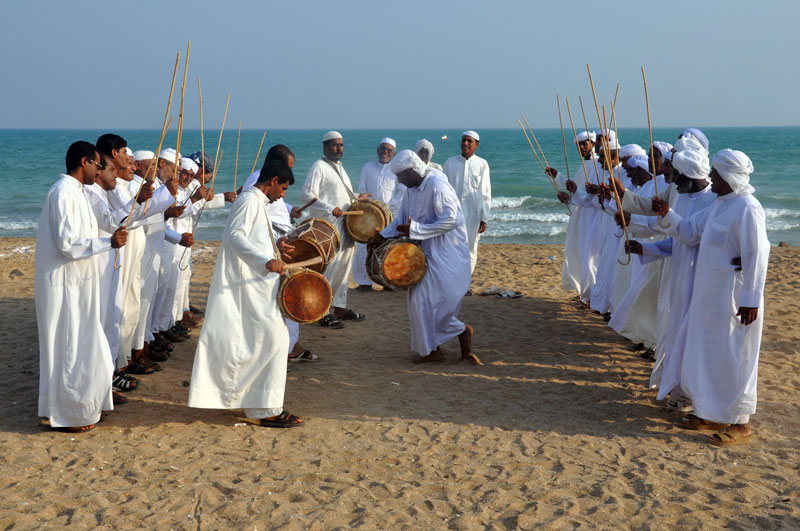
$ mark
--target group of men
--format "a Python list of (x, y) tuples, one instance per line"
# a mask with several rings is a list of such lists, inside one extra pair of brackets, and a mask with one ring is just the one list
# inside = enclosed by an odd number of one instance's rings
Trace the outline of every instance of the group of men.
[[(263, 167), (248, 178), (240, 191), (213, 195), (214, 162), (201, 151), (184, 158), (173, 149), (133, 152), (121, 136), (107, 133), (93, 144), (79, 140), (68, 148), (65, 172), (50, 189), (42, 212), (37, 239), (35, 286), (41, 362), (39, 412), (54, 428), (74, 432), (91, 430), (113, 406), (127, 402), (123, 393), (137, 389), (139, 376), (159, 371), (176, 343), (203, 320), (188, 302), (194, 229), (204, 209), (234, 203), (225, 227), (206, 306), (206, 314), (195, 357), (189, 400), (190, 407), (240, 409), (267, 427), (295, 427), (303, 422), (283, 408), (287, 361), (314, 361), (319, 357), (300, 346), (298, 324), (281, 317), (277, 296), (291, 243), (285, 237), (301, 210), (282, 201), (293, 180), (294, 155), (288, 147), (278, 144), (268, 151)], [(491, 198), (488, 163), (475, 155), (480, 139), (474, 130), (463, 133), (460, 155), (446, 161), (443, 174), (432, 161), (433, 145), (424, 139), (395, 157), (396, 141), (385, 137), (378, 145), (378, 160), (364, 166), (357, 196), (341, 161), (345, 145), (341, 134), (332, 130), (323, 136), (323, 156), (310, 167), (301, 194), (311, 216), (329, 221), (338, 231), (341, 245), (324, 271), (333, 291), (332, 311), (319, 324), (332, 328), (343, 328), (342, 320), (363, 321), (366, 316), (347, 308), (347, 286), (352, 267), (359, 286), (372, 287), (363, 267), (368, 251), (383, 238), (402, 235), (419, 241), (428, 261), (428, 275), (410, 291), (408, 303), (415, 362), (444, 360), (441, 344), (458, 336), (462, 358), (481, 363), (471, 352), (472, 328), (457, 319), (463, 296), (468, 292), (480, 234), (486, 229)], [(393, 223), (357, 252), (344, 226), (342, 212), (357, 198), (373, 197), (386, 203), (396, 216)]]
[(621, 145), (614, 131), (581, 132), (575, 139), (583, 161), (572, 181), (553, 168), (545, 169), (561, 189), (557, 197), (571, 208), (562, 272), (562, 289), (576, 292), (582, 305), (604, 315), (612, 328), (654, 361), (650, 382), (668, 409), (687, 414), (681, 424), (688, 429), (712, 431), (709, 442), (720, 447), (748, 443), (752, 434), (748, 419), (756, 410), (757, 369), (764, 312), (764, 289), (770, 246), (767, 238), (764, 213), (748, 181), (754, 168), (747, 154), (724, 148), (709, 161), (709, 141), (700, 129), (688, 128), (672, 144), (656, 140), (647, 152), (636, 144)]

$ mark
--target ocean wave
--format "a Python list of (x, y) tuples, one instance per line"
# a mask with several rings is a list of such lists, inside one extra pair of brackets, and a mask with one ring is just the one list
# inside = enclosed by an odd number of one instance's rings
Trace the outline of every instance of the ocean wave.
[(798, 221), (771, 220), (766, 222), (766, 227), (768, 231), (788, 231), (800, 228), (800, 220)]
[(485, 233), (486, 236), (493, 237), (524, 236), (555, 236), (566, 233), (566, 226), (558, 225), (527, 225), (523, 226), (515, 225), (489, 225)]
[(532, 198), (532, 196), (512, 197), (504, 197), (493, 197), (491, 201), (491, 208), (518, 208), (523, 205), (525, 201)]
[(509, 222), (532, 221), (538, 222), (565, 223), (569, 223), (569, 215), (565, 213), (550, 213), (538, 212), (534, 213), (526, 212), (504, 212), (500, 213), (492, 212), (489, 219), (490, 222)]
[(0, 221), (0, 230), (32, 230), (38, 228), (38, 223), (33, 221)]
[(789, 218), (800, 218), (800, 211), (796, 210), (777, 208), (765, 208), (764, 210), (766, 219)]

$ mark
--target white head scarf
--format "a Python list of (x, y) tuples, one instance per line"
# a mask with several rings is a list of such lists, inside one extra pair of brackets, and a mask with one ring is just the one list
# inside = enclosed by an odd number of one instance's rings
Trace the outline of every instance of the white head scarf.
[(691, 137), (697, 139), (704, 148), (708, 154), (709, 150), (709, 140), (702, 131), (696, 128), (687, 128), (681, 135), (681, 137)]
[(388, 144), (392, 146), (392, 147), (396, 149), (396, 143), (394, 139), (387, 137), (382, 139), (379, 143), (379, 145), (382, 144)]
[(161, 151), (158, 157), (174, 164), (175, 164), (177, 160), (181, 157), (180, 153), (176, 153), (175, 149), (171, 148), (168, 148)]
[(746, 154), (742, 152), (726, 148), (720, 151), (713, 157), (712, 166), (732, 188), (734, 193), (738, 195), (744, 195), (751, 194), (756, 190), (749, 184), (750, 174), (755, 170), (752, 162)]
[(683, 151), (687, 150), (698, 151), (702, 153), (706, 156), (708, 156), (708, 151), (699, 140), (698, 138), (691, 136), (683, 136), (677, 140), (675, 144), (673, 149), (677, 152)]
[(654, 141), (653, 146), (661, 152), (662, 158), (665, 158), (669, 155), (667, 155), (673, 148), (672, 144), (666, 142), (658, 141)]
[(472, 130), (467, 130), (462, 133), (462, 136), (465, 136), (470, 137), (479, 142), (480, 142), (480, 138), (477, 132), (476, 132)]
[(197, 165), (192, 159), (184, 157), (185, 158), (181, 158), (181, 169), (184, 170), (190, 171), (195, 174), (200, 169)]
[(155, 153), (151, 151), (145, 150), (138, 150), (133, 153), (134, 161), (150, 160), (155, 158)]
[(407, 169), (412, 169), (421, 176), (424, 176), (427, 168), (426, 164), (420, 159), (418, 155), (411, 150), (402, 150), (392, 159), (390, 169), (395, 175)]
[(415, 152), (417, 153), (424, 148), (428, 153), (429, 159), (433, 158), (434, 151), (434, 147), (432, 143), (426, 139), (422, 139), (416, 142), (415, 148)]
[(673, 154), (672, 163), (673, 167), (681, 174), (695, 180), (702, 180), (708, 182), (708, 176), (710, 172), (710, 167), (708, 157), (700, 151), (694, 150), (679, 151)]
[(645, 155), (633, 155), (628, 161), (628, 165), (632, 167), (637, 167), (644, 170), (649, 174), (652, 175), (649, 165), (648, 157)]
[(614, 131), (608, 131), (606, 138), (608, 145), (609, 150), (619, 150), (620, 146)]
[(583, 132), (578, 133), (576, 143), (581, 142), (588, 140), (595, 142), (596, 140), (596, 134), (593, 132), (585, 131), (581, 131)]
[(341, 139), (343, 138), (341, 134), (337, 131), (333, 130), (328, 132), (323, 135), (323, 142), (324, 142), (335, 139)]
[(638, 155), (645, 156), (647, 155), (646, 151), (642, 147), (637, 144), (629, 144), (622, 147), (619, 154), (620, 158), (636, 156)]

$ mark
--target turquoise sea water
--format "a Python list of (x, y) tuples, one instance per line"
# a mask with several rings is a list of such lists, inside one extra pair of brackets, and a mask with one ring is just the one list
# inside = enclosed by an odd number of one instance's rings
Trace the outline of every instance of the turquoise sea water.
[[(477, 153), (490, 164), (493, 196), (491, 219), (482, 243), (563, 243), (568, 221), (567, 211), (555, 199), (553, 190), (519, 129), (480, 129), (481, 142)], [(69, 145), (76, 140), (95, 141), (99, 135), (110, 131), (88, 130), (7, 130), (0, 130), (0, 180), (3, 186), (0, 202), (0, 236), (34, 236), (42, 205), (48, 189), (64, 169), (64, 156)], [(727, 147), (742, 150), (750, 156), (755, 166), (751, 181), (765, 209), (770, 240), (774, 245), (781, 241), (800, 246), (800, 190), (795, 186), (800, 156), (800, 127), (787, 128), (702, 128), (710, 140), (712, 153)], [(377, 157), (375, 150), (381, 138), (389, 136), (397, 141), (399, 150), (413, 147), (418, 139), (427, 137), (435, 146), (434, 161), (442, 164), (450, 156), (459, 155), (460, 128), (431, 130), (344, 130), (345, 152), (342, 161), (356, 187), (363, 164)], [(258, 164), (259, 168), (268, 147), (277, 143), (287, 144), (296, 155), (295, 174), (297, 181), (287, 194), (289, 203), (299, 203), (299, 194), (307, 169), (321, 154), (322, 130), (269, 130)], [(215, 189), (223, 191), (233, 188), (236, 146), (236, 130), (227, 129), (222, 140), (223, 156)], [(248, 130), (241, 133), (237, 187), (251, 171), (263, 131)], [(566, 173), (560, 129), (534, 130), (550, 165)], [(200, 239), (219, 239), (229, 210), (205, 210), (196, 234)], [(116, 130), (132, 149), (156, 149), (160, 131)], [(619, 129), (620, 143), (648, 144), (647, 129)], [(181, 150), (185, 155), (201, 148), (200, 131), (184, 131)], [(673, 143), (683, 128), (654, 129), (654, 139)], [(220, 131), (206, 130), (205, 149), (214, 155)], [(574, 173), (581, 164), (574, 146), (568, 144), (570, 170)], [(172, 131), (165, 141), (165, 147), (175, 145), (175, 135)]]

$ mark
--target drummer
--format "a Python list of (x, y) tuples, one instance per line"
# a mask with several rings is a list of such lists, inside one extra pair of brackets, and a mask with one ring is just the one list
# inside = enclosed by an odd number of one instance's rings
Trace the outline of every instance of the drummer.
[[(343, 155), (343, 136), (338, 131), (328, 131), (323, 137), (323, 157), (313, 163), (308, 172), (301, 194), (301, 201), (307, 203), (312, 200), (317, 199), (308, 209), (310, 215), (324, 220), (332, 224), (339, 234), (340, 246), (335, 258), (327, 265), (324, 274), (331, 286), (333, 293), (332, 312), (318, 322), (322, 326), (332, 328), (344, 328), (343, 320), (363, 321), (365, 316), (346, 307), (348, 281), (350, 274), (355, 242), (348, 234), (345, 228), (345, 219), (342, 214), (356, 198), (348, 175), (340, 161)], [(362, 192), (357, 199), (368, 199), (368, 194)]]
[[(377, 148), (377, 159), (367, 163), (363, 166), (359, 182), (359, 192), (368, 194), (374, 199), (386, 203), (393, 215), (397, 214), (406, 189), (404, 185), (398, 183), (397, 178), (390, 170), (390, 163), (395, 154), (396, 142), (388, 137), (381, 140)], [(359, 284), (356, 290), (361, 291), (373, 291), (372, 281), (366, 271), (366, 263), (367, 253), (365, 244), (357, 243), (352, 270), (354, 280)]]
[(479, 358), (472, 353), (473, 328), (457, 318), (463, 298), (471, 282), (470, 249), (464, 218), (457, 195), (444, 173), (426, 165), (412, 150), (403, 150), (392, 160), (391, 169), (397, 176), (399, 182), (408, 188), (397, 216), (391, 224), (372, 240), (371, 245), (378, 245), (383, 239), (400, 235), (419, 241), (427, 260), (427, 271), (421, 282), (409, 289), (408, 310), (411, 332), (411, 347), (418, 353), (413, 363), (444, 361), (445, 357), (440, 345), (458, 336), (462, 359), (481, 365)]

